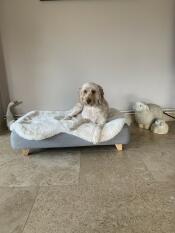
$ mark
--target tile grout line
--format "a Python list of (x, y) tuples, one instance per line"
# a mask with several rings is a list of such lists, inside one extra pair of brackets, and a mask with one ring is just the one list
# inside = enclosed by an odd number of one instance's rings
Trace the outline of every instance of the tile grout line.
[(38, 191), (37, 189), (36, 194), (31, 208), (26, 219), (25, 224), (24, 222), (23, 228), (21, 232), (22, 233), (24, 232), (26, 225), (30, 216), (33, 209), (35, 203), (40, 190), (40, 187), (38, 187)]

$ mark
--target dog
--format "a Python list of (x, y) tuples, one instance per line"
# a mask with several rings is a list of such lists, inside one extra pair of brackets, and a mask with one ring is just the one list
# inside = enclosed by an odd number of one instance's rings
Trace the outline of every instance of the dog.
[(90, 82), (83, 84), (84, 85), (80, 88), (79, 99), (79, 103), (77, 103), (70, 113), (63, 119), (68, 120), (69, 120), (75, 117), (76, 117), (76, 121), (72, 124), (71, 130), (74, 130), (84, 123), (86, 123), (91, 122), (95, 124), (95, 129), (93, 137), (93, 143), (96, 144), (100, 142), (102, 130), (107, 120), (109, 113), (109, 107), (107, 102), (104, 97), (104, 92), (102, 87), (95, 83)]

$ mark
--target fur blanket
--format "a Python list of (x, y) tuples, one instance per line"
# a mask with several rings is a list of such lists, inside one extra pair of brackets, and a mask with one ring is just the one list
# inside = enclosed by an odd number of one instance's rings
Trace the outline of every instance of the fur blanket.
[[(65, 133), (69, 134), (74, 135), (87, 141), (92, 142), (93, 135), (95, 127), (94, 123), (85, 123), (75, 130), (70, 130), (70, 127), (76, 119), (76, 117), (70, 120), (66, 120), (62, 119), (70, 112), (68, 111), (31, 111), (14, 122), (10, 126), (10, 130), (16, 132), (20, 136), (25, 139), (30, 140), (42, 140), (53, 136), (61, 133)], [(104, 127), (102, 131), (101, 142), (107, 141), (111, 139), (117, 135), (122, 129), (125, 123), (125, 119), (124, 115), (115, 109), (110, 109), (110, 112), (108, 120)]]

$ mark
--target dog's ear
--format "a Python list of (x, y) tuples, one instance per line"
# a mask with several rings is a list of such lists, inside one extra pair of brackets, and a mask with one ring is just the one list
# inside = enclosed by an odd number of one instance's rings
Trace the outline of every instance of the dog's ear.
[(103, 88), (99, 85), (98, 85), (100, 97), (99, 95), (99, 104), (102, 104), (102, 102), (104, 98), (104, 93)]
[(100, 94), (102, 98), (104, 97), (104, 93), (103, 88), (99, 85), (98, 84)]

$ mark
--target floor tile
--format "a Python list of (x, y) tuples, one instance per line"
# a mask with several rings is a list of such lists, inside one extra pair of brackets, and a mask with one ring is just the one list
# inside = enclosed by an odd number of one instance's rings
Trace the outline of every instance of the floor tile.
[(175, 179), (175, 151), (171, 146), (171, 151), (170, 148), (163, 151), (162, 149), (151, 152), (150, 150), (149, 152), (147, 151), (142, 153), (142, 158), (148, 169), (152, 174), (155, 180), (165, 182), (170, 182), (174, 183)]
[[(127, 229), (128, 219), (123, 218), (123, 221), (120, 215), (126, 215), (127, 211), (126, 206), (120, 206), (124, 204), (123, 199), (119, 199), (118, 195), (122, 197), (118, 191), (111, 187), (105, 189), (93, 186), (65, 186), (61, 188), (56, 187), (49, 190), (44, 189), (40, 191), (31, 214), (25, 227), (24, 233), (32, 233), (36, 232), (43, 233), (89, 233), (93, 232), (104, 233), (110, 232), (111, 233), (115, 232), (121, 228), (121, 227)], [(135, 197), (130, 196), (128, 200), (133, 198)]]
[(165, 184), (159, 184), (155, 183), (155, 184), (150, 186), (149, 189), (145, 190), (144, 192), (140, 194), (140, 198), (142, 201), (142, 205), (144, 209), (142, 212), (140, 209), (136, 204), (134, 204), (135, 214), (135, 220), (134, 224), (131, 225), (131, 228), (134, 233), (141, 233), (139, 232), (148, 233), (153, 233), (151, 232), (157, 233), (161, 232), (162, 233), (174, 233), (175, 231), (175, 220), (174, 222), (175, 216), (175, 188), (171, 188), (173, 187)]
[(131, 188), (133, 190), (144, 187), (145, 185), (149, 185), (150, 183), (154, 182), (152, 175), (148, 170), (141, 158), (140, 153), (135, 151), (111, 152), (103, 151), (97, 152), (97, 151), (93, 153), (89, 152), (81, 153), (80, 184), (99, 184), (104, 186), (109, 184), (114, 185), (123, 192), (130, 192)]
[(27, 157), (20, 157), (20, 158), (7, 163), (1, 166), (0, 173), (0, 186), (16, 187), (25, 186), (37, 186), (62, 185), (77, 184), (79, 180), (80, 160), (80, 155), (76, 153), (64, 152), (60, 152), (56, 150), (49, 150)]
[(27, 220), (29, 214), (33, 206), (37, 191), (36, 188), (30, 187), (28, 188), (22, 188), (18, 189), (14, 188), (0, 188), (0, 232), (3, 233), (22, 233), (23, 231), (24, 226)]
[(106, 187), (98, 185), (81, 185), (79, 186), (71, 186), (57, 187), (47, 190), (42, 188), (37, 198), (31, 214), (25, 227), (24, 233), (50, 233), (48, 232), (57, 233), (112, 233), (121, 232), (134, 233), (139, 232), (148, 233), (158, 233), (163, 232), (170, 233), (174, 233), (175, 227), (174, 223), (175, 211), (175, 192), (165, 192), (155, 186), (146, 187), (146, 189), (139, 193), (129, 193), (124, 195), (115, 187), (111, 185), (106, 185)]
[(19, 157), (18, 153), (17, 153), (11, 148), (10, 143), (9, 133), (7, 132), (3, 133), (5, 134), (0, 135), (0, 166), (5, 163), (13, 160)]

